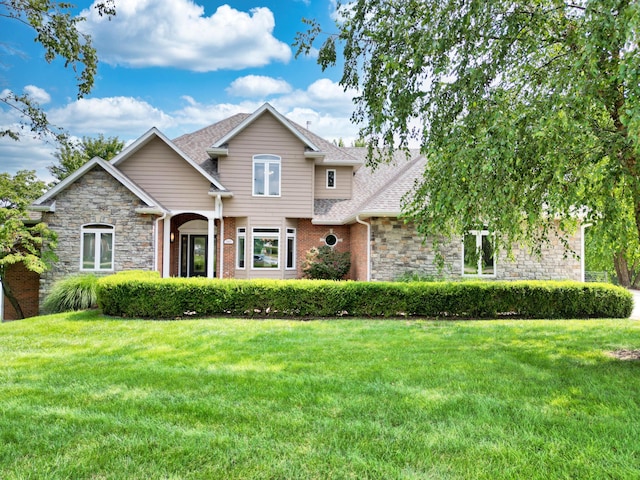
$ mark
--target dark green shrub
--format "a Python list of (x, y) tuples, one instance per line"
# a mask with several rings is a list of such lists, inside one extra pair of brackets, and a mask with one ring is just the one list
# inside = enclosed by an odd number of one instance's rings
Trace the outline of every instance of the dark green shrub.
[(59, 281), (55, 282), (49, 294), (44, 301), (43, 308), (46, 313), (55, 313), (88, 309), (97, 307), (97, 284), (98, 278), (92, 274), (85, 274), (71, 276)]
[(306, 278), (324, 280), (342, 280), (349, 271), (351, 265), (350, 258), (350, 252), (340, 252), (328, 246), (322, 246), (318, 248), (313, 248), (308, 252), (302, 269)]
[(110, 315), (146, 318), (182, 318), (192, 316), (213, 316), (226, 315), (252, 317), (336, 317), (341, 316), (366, 317), (490, 318), (625, 318), (630, 315), (633, 304), (632, 294), (622, 288), (605, 284), (531, 281), (513, 282), (340, 282), (321, 280), (234, 280), (173, 278), (163, 279), (132, 275), (126, 276), (115, 275), (98, 280), (98, 302), (104, 313)]

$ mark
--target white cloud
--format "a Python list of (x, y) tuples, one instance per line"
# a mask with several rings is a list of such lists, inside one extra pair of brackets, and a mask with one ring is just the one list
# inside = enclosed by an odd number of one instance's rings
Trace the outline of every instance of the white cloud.
[(105, 98), (80, 99), (68, 104), (62, 108), (52, 109), (48, 115), (50, 121), (80, 135), (93, 135), (102, 133), (108, 136), (124, 136), (128, 137), (134, 134), (141, 134), (153, 126), (163, 129), (175, 125), (175, 120), (168, 114), (144, 101), (129, 97), (109, 97)]
[(338, 116), (343, 116), (350, 117), (353, 110), (353, 99), (357, 93), (354, 89), (345, 91), (339, 84), (326, 78), (317, 80), (308, 86), (306, 90), (297, 90), (288, 95), (283, 96), (273, 101), (274, 107), (284, 110), (290, 111), (296, 108), (309, 107)]
[(15, 141), (6, 137), (0, 137), (0, 155), (1, 161), (0, 168), (0, 172), (6, 172), (13, 175), (20, 170), (35, 170), (38, 177), (42, 180), (50, 182), (53, 178), (48, 171), (47, 167), (54, 163), (53, 154), (57, 148), (54, 144), (32, 136), (23, 136), (19, 141)]
[(275, 94), (285, 94), (291, 92), (292, 88), (290, 84), (284, 80), (266, 76), (252, 75), (242, 77), (238, 78), (232, 82), (230, 86), (226, 89), (227, 93), (233, 96), (246, 97), (263, 97)]
[(43, 89), (33, 85), (28, 85), (24, 87), (24, 92), (30, 96), (34, 100), (39, 104), (42, 105), (48, 104), (51, 100), (51, 95)]
[(288, 62), (292, 55), (290, 47), (273, 36), (275, 20), (272, 12), (266, 7), (254, 8), (249, 13), (239, 11), (227, 5), (220, 5), (214, 14), (204, 17), (204, 8), (190, 0), (116, 0), (117, 15), (110, 20), (99, 16), (93, 7), (81, 13), (88, 19), (80, 27), (91, 34), (101, 60), (113, 65), (124, 65), (132, 67), (172, 67), (201, 72), (264, 66), (274, 61)]
[(286, 113), (286, 117), (304, 127), (309, 125), (308, 129), (317, 135), (329, 141), (342, 139), (345, 146), (350, 146), (358, 137), (359, 128), (351, 123), (349, 116), (337, 116), (322, 112), (309, 108), (295, 108)]

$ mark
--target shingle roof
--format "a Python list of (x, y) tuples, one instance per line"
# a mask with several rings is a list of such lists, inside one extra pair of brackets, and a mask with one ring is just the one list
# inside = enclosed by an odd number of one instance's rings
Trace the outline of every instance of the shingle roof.
[[(412, 150), (408, 158), (404, 152), (395, 152), (391, 162), (378, 165), (374, 170), (368, 166), (358, 169), (353, 178), (352, 198), (347, 200), (316, 200), (314, 204), (314, 222), (323, 224), (336, 223), (340, 224), (353, 222), (357, 215), (398, 215), (401, 210), (401, 202), (403, 197), (412, 187), (424, 168), (426, 161), (417, 150)], [(367, 148), (346, 148), (351, 155), (366, 160)]]

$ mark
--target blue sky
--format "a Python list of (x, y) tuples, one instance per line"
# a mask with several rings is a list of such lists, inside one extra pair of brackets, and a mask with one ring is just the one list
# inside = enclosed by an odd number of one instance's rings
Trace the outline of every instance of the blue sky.
[[(302, 17), (318, 19), (330, 32), (336, 8), (336, 0), (251, 0), (220, 2), (205, 0), (116, 0), (117, 16), (109, 20), (98, 17), (90, 1), (77, 1), (77, 13), (87, 18), (81, 28), (92, 37), (101, 61), (92, 94), (78, 101), (74, 74), (59, 61), (49, 64), (44, 61), (42, 48), (33, 41), (33, 31), (17, 22), (0, 18), (0, 94), (9, 90), (19, 93), (27, 92), (40, 101), (51, 122), (77, 137), (103, 135), (131, 142), (154, 125), (171, 139), (240, 112), (251, 112), (267, 101), (289, 118), (303, 125), (309, 122), (312, 131), (330, 140), (341, 138), (348, 144), (357, 137), (357, 127), (350, 123), (353, 92), (345, 92), (338, 84), (341, 69), (335, 68), (322, 72), (314, 57), (294, 58), (293, 42), (297, 31), (305, 30)], [(55, 145), (25, 136), (18, 142), (0, 137), (0, 171), (13, 173), (20, 169), (34, 169), (43, 180), (51, 179), (46, 167), (54, 163)], [(15, 125), (18, 120), (14, 112), (0, 104), (0, 129)]]

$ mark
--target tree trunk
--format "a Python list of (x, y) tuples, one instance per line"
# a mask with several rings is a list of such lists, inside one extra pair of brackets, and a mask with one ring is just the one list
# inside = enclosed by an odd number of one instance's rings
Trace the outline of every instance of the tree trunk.
[(25, 319), (24, 314), (18, 301), (13, 292), (9, 286), (4, 276), (0, 276), (0, 281), (2, 285), (2, 289), (5, 295), (11, 304), (17, 314), (18, 319)]
[(613, 258), (616, 275), (621, 286), (627, 288), (631, 288), (631, 280), (630, 276), (627, 262), (623, 252), (616, 252)]

